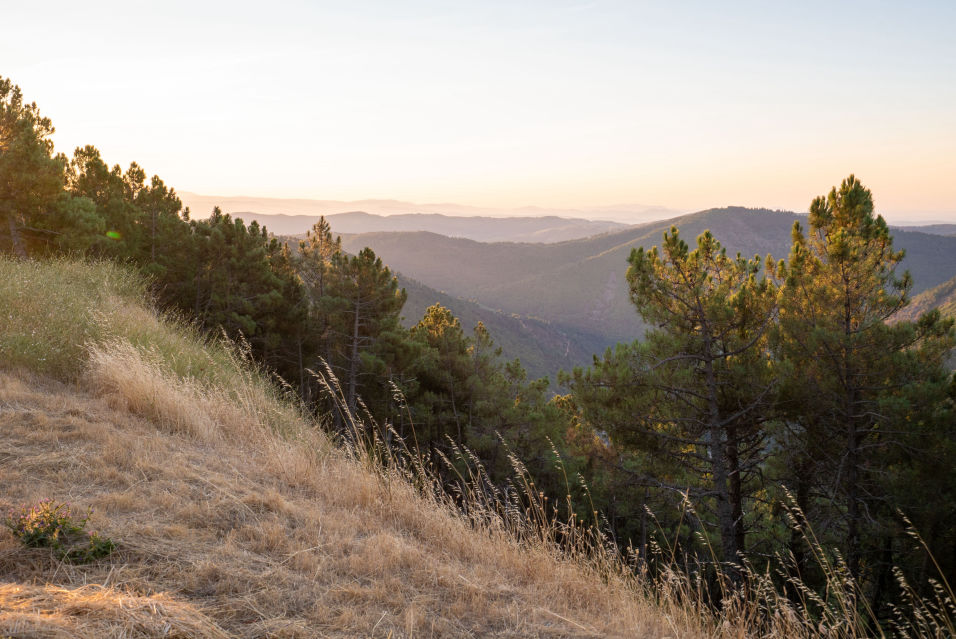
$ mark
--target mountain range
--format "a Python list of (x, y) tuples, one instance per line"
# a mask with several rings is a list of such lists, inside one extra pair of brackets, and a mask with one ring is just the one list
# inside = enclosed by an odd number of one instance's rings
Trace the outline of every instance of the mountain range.
[(500, 218), (517, 217), (537, 217), (552, 216), (593, 220), (608, 220), (629, 224), (651, 221), (681, 214), (683, 211), (656, 205), (630, 204), (578, 207), (548, 207), (530, 206), (511, 208), (503, 208), (472, 206), (449, 203), (415, 203), (392, 199), (336, 200), (302, 199), (238, 196), (203, 195), (187, 191), (179, 191), (178, 195), (185, 206), (189, 207), (194, 217), (206, 217), (216, 205), (226, 213), (249, 212), (272, 215), (276, 214), (317, 216), (358, 211), (384, 216), (421, 213), (433, 213), (456, 217), (471, 216)]
[[(371, 232), (404, 232), (427, 231), (450, 237), (458, 237), (483, 242), (497, 242), (502, 241), (540, 243), (551, 243), (591, 236), (615, 230), (622, 230), (630, 226), (619, 222), (561, 217), (553, 215), (498, 218), (487, 216), (456, 216), (433, 213), (421, 213), (380, 215), (357, 211), (325, 215), (326, 219), (338, 233), (357, 234)], [(233, 215), (249, 222), (254, 220), (277, 235), (300, 235), (310, 229), (319, 218), (313, 215), (266, 214), (234, 210)]]
[(951, 236), (956, 236), (956, 224), (943, 223), (931, 224), (916, 226), (891, 226), (891, 230), (896, 230), (913, 231), (938, 235)]

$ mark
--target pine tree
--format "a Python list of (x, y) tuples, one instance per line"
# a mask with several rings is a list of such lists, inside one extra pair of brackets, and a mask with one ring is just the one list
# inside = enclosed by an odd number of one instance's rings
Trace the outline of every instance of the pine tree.
[[(575, 399), (588, 420), (602, 423), (612, 441), (656, 458), (667, 457), (682, 465), (689, 473), (651, 468), (657, 476), (646, 478), (663, 486), (674, 480), (692, 481), (694, 496), (713, 502), (724, 561), (736, 562), (745, 550), (746, 512), (749, 479), (757, 472), (764, 457), (766, 407), (770, 404), (772, 385), (763, 344), (776, 313), (776, 288), (766, 277), (758, 278), (762, 260), (729, 257), (709, 231), (700, 236), (692, 252), (673, 227), (660, 248), (632, 250), (627, 275), (631, 298), (645, 322), (655, 327), (647, 332), (646, 340), (610, 351), (588, 371), (576, 370), (571, 381)], [(702, 485), (699, 478), (710, 478)]]
[(407, 297), (404, 289), (399, 288), (397, 279), (370, 248), (365, 248), (356, 257), (340, 253), (333, 258), (330, 280), (324, 285), (331, 327), (333, 361), (344, 375), (346, 400), (349, 409), (354, 412), (357, 407), (360, 379), (363, 369), (373, 366), (377, 358), (374, 349), (382, 332), (396, 330), (399, 326), (399, 315)]
[[(76, 198), (85, 198), (93, 203), (106, 228), (105, 239), (89, 248), (102, 255), (122, 260), (129, 260), (144, 266), (150, 263), (148, 244), (151, 238), (140, 204), (145, 190), (146, 172), (133, 161), (125, 172), (117, 164), (111, 168), (104, 162), (99, 151), (93, 146), (87, 146), (76, 149), (67, 169), (67, 186), (71, 195)], [(180, 229), (183, 234), (187, 233), (186, 229)]]
[(777, 268), (782, 287), (779, 331), (776, 352), (782, 369), (789, 372), (782, 396), (787, 428), (784, 451), (793, 472), (785, 478), (795, 490), (799, 506), (809, 512), (813, 507), (809, 495), (822, 491), (829, 502), (840, 505), (844, 531), (843, 546), (851, 574), (859, 575), (862, 531), (867, 512), (878, 492), (876, 474), (880, 449), (889, 442), (889, 416), (882, 403), (909, 385), (937, 374), (952, 340), (952, 325), (942, 322), (937, 314), (915, 323), (890, 321), (907, 303), (912, 280), (907, 272), (897, 277), (896, 270), (905, 254), (895, 250), (889, 229), (882, 217), (875, 215), (871, 192), (852, 174), (826, 196), (816, 198), (810, 206), (809, 233), (805, 235), (799, 223), (794, 225), (792, 247), (788, 263)]
[(306, 314), (304, 330), (297, 337), (297, 350), (299, 362), (299, 379), (300, 393), (306, 403), (311, 403), (315, 394), (314, 382), (306, 372), (322, 370), (321, 361), (332, 363), (332, 358), (329, 313), (328, 287), (334, 263), (341, 257), (341, 237), (333, 238), (330, 226), (323, 215), (298, 245), (299, 251), (295, 264), (295, 268), (303, 284), (305, 294)]
[(167, 259), (169, 250), (180, 235), (185, 234), (184, 221), (180, 216), (183, 208), (182, 203), (173, 189), (169, 188), (158, 176), (152, 176), (149, 186), (138, 189), (135, 198), (135, 204), (141, 213), (148, 240), (141, 249), (142, 254), (139, 261), (150, 266), (152, 271), (160, 271), (168, 267)]
[(457, 318), (446, 307), (436, 304), (428, 308), (423, 317), (411, 331), (411, 338), (422, 344), (413, 368), (417, 392), (409, 398), (416, 430), (416, 436), (420, 445), (428, 444), (430, 448), (444, 448), (448, 437), (460, 444), (467, 446), (472, 388), (468, 382), (473, 363), (469, 353), (470, 344)]
[(54, 155), (51, 137), (54, 131), (51, 119), (41, 116), (36, 103), (25, 104), (20, 88), (7, 79), (0, 77), (0, 216), (14, 254), (21, 258), (27, 258), (27, 249), (23, 234), (26, 229), (36, 230), (42, 223), (42, 218), (50, 215), (64, 189), (64, 172), (67, 159), (61, 155)]

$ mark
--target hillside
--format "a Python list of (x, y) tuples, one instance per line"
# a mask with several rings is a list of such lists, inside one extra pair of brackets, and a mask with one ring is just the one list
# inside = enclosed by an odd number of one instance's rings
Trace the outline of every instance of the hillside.
[[(779, 259), (788, 256), (792, 223), (803, 218), (793, 213), (734, 207), (710, 210), (582, 239), (552, 244), (482, 243), (424, 233), (371, 233), (343, 237), (343, 244), (349, 252), (369, 245), (391, 268), (454, 296), (477, 300), (481, 305), (509, 312), (543, 318), (560, 330), (576, 330), (603, 337), (606, 344), (637, 338), (644, 331), (627, 295), (625, 279), (626, 259), (633, 247), (659, 245), (663, 232), (675, 224), (690, 244), (702, 231), (710, 229), (728, 250), (749, 256), (770, 254)], [(915, 282), (914, 294), (934, 287), (956, 274), (956, 238), (913, 231), (895, 230), (895, 245), (908, 251), (903, 266), (911, 271)]]
[(428, 307), (436, 303), (450, 309), (461, 322), (464, 330), (470, 334), (479, 321), (486, 325), (497, 346), (502, 347), (502, 356), (508, 360), (519, 358), (530, 379), (550, 376), (553, 383), (555, 373), (560, 370), (571, 370), (574, 366), (591, 364), (593, 353), (601, 352), (605, 347), (605, 341), (601, 336), (569, 328), (559, 328), (541, 319), (509, 314), (482, 306), (476, 302), (454, 297), (438, 291), (404, 275), (398, 274), (399, 283), (406, 290), (408, 297), (403, 312), (403, 325), (410, 327), (417, 323)]
[(517, 542), (486, 514), (469, 524), (441, 498), (419, 494), (402, 477), (336, 446), (257, 374), (223, 348), (161, 318), (139, 301), (144, 287), (130, 272), (107, 264), (23, 263), (0, 258), (0, 445), (0, 510), (45, 498), (71, 502), (81, 512), (93, 507), (91, 526), (118, 544), (111, 557), (81, 566), (60, 562), (46, 548), (24, 549), (6, 529), (0, 532), (0, 634), (21, 637), (190, 637), (620, 637), (704, 636), (689, 614), (655, 607), (616, 576), (600, 576), (579, 562), (561, 559), (542, 542)]
[(939, 308), (943, 315), (956, 318), (956, 276), (940, 285), (921, 293), (913, 298), (909, 306), (899, 314), (900, 319), (916, 320), (923, 313), (934, 308)]
[[(485, 325), (494, 341), (502, 350), (502, 357), (507, 361), (519, 358), (530, 379), (550, 377), (553, 383), (558, 370), (571, 370), (574, 366), (591, 364), (593, 354), (604, 350), (607, 341), (600, 335), (568, 327), (559, 327), (543, 319), (511, 313), (481, 305), (476, 301), (454, 296), (429, 286), (400, 272), (395, 272), (400, 286), (406, 290), (407, 298), (401, 314), (401, 324), (408, 329), (418, 323), (431, 305), (438, 304), (451, 310), (460, 321), (465, 332), (470, 335), (479, 321)], [(287, 242), (295, 251), (300, 237), (280, 236), (281, 240)]]
[(900, 230), (917, 232), (947, 236), (956, 236), (956, 224), (942, 223), (938, 224), (931, 224), (916, 226), (907, 226), (893, 227), (894, 232), (898, 228)]
[[(625, 228), (629, 225), (616, 222), (552, 216), (499, 218), (486, 216), (453, 216), (431, 213), (398, 214), (385, 216), (356, 211), (326, 215), (334, 233), (401, 232), (427, 231), (450, 237), (459, 237), (485, 242), (501, 241), (550, 243), (585, 237)], [(301, 235), (311, 228), (319, 217), (311, 215), (263, 214), (237, 210), (234, 215), (248, 221), (254, 220), (278, 235)]]

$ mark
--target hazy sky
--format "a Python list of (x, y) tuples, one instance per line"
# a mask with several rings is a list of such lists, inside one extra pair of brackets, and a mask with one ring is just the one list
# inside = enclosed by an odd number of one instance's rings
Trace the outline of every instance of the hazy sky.
[(0, 74), (9, 77), (54, 120), (58, 150), (93, 143), (110, 163), (136, 161), (178, 189), (200, 193), (332, 199), (386, 198), (508, 207), (527, 205), (562, 207), (638, 203), (690, 210), (734, 204), (805, 210), (812, 198), (854, 171), (874, 192), (878, 208), (892, 220), (956, 220), (956, 2), (531, 2), (523, 0), (459, 2), (153, 2), (32, 2), (4, 3)]

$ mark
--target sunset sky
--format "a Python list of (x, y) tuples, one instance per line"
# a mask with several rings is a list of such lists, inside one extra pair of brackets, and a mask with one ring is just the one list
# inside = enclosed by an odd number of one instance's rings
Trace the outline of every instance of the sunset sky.
[(57, 149), (70, 153), (78, 144), (95, 144), (109, 163), (136, 161), (179, 190), (208, 194), (334, 199), (390, 198), (501, 207), (532, 205), (561, 208), (632, 203), (690, 210), (734, 204), (805, 210), (811, 199), (853, 171), (873, 190), (878, 208), (892, 221), (956, 220), (956, 2), (535, 2), (193, 2), (152, 3), (40, 2), (4, 6), (0, 67), (55, 122)]

